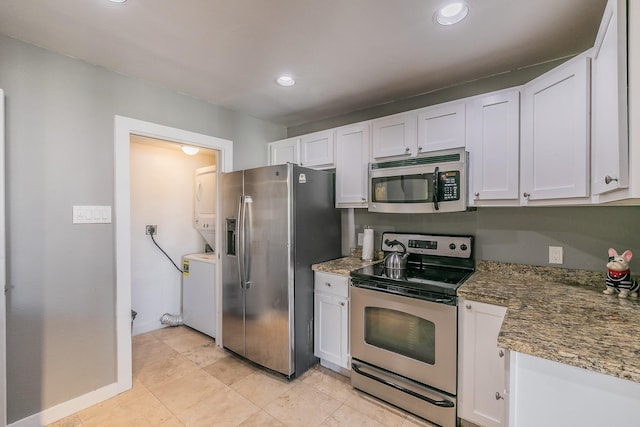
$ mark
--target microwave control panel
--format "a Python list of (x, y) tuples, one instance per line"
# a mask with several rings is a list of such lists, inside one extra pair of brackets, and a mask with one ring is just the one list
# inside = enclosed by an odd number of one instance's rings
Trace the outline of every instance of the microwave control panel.
[(460, 171), (449, 171), (447, 172), (441, 172), (439, 177), (441, 194), (439, 199), (442, 201), (452, 201), (460, 199)]

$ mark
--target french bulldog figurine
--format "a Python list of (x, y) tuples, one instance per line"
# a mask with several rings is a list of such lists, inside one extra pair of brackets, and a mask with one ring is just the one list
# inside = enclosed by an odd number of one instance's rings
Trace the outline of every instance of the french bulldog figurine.
[(633, 255), (631, 251), (627, 250), (620, 255), (611, 247), (608, 251), (609, 258), (606, 266), (608, 269), (606, 280), (607, 289), (602, 292), (609, 295), (619, 291), (619, 298), (628, 298), (626, 296), (637, 297), (640, 284), (631, 278), (629, 263)]

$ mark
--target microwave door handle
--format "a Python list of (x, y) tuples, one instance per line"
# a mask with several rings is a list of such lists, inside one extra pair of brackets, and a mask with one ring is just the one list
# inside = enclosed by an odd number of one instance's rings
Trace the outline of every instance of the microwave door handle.
[(439, 168), (437, 165), (435, 168), (433, 179), (433, 185), (434, 193), (432, 198), (433, 200), (434, 208), (435, 210), (439, 210), (439, 192), (440, 194), (439, 187)]

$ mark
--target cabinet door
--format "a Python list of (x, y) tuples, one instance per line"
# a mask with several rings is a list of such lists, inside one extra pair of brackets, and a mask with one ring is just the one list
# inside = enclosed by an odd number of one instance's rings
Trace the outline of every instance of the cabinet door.
[(290, 138), (284, 140), (273, 142), (268, 144), (269, 154), (269, 165), (273, 165), (289, 163), (299, 164), (299, 146), (300, 138)]
[(316, 292), (314, 304), (314, 352), (315, 356), (342, 367), (348, 370), (348, 299), (330, 294), (320, 292)]
[(372, 121), (372, 155), (373, 159), (378, 159), (387, 157), (406, 156), (416, 156), (417, 147), (417, 115), (412, 113), (390, 116)]
[(471, 205), (493, 200), (511, 200), (517, 203), (519, 199), (519, 164), (520, 126), (519, 90), (515, 89), (477, 98), (470, 102), (467, 113), (469, 128), (467, 146), (469, 153), (471, 184)]
[(428, 107), (421, 110), (418, 115), (418, 121), (417, 154), (439, 150), (463, 147), (465, 147), (465, 102), (458, 101), (450, 103)]
[(338, 129), (336, 135), (336, 207), (367, 207), (368, 197), (368, 169), (370, 136), (369, 131), (369, 123), (365, 123)]
[(591, 176), (592, 194), (601, 194), (615, 189), (628, 187), (629, 152), (627, 120), (627, 55), (626, 32), (626, 0), (610, 0), (607, 4), (595, 44), (592, 62), (592, 169)]
[(459, 376), (459, 416), (464, 419), (483, 426), (490, 427), (502, 426), (506, 425), (507, 404), (507, 364), (505, 351), (497, 347), (497, 339), (507, 308), (466, 300), (459, 305), (459, 315), (461, 327), (460, 335), (459, 352), (460, 371)]
[(327, 168), (331, 168), (335, 166), (334, 159), (334, 130), (326, 130), (328, 131), (317, 132), (301, 136), (300, 141), (300, 165), (306, 167)]
[(588, 196), (590, 179), (589, 144), (590, 128), (589, 124), (590, 60), (586, 55), (581, 55), (550, 71), (523, 87), (522, 105), (521, 166), (521, 178), (522, 188), (521, 203), (526, 205), (529, 200), (537, 200), (584, 197)]

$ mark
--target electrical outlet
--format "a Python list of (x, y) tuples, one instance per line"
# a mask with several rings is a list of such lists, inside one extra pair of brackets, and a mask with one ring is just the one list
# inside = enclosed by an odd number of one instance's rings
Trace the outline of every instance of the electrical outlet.
[(145, 227), (146, 235), (155, 235), (157, 232), (157, 225), (146, 225)]
[(563, 264), (563, 247), (551, 246), (549, 246), (549, 263), (552, 264)]
[(357, 244), (358, 246), (362, 246), (363, 245), (364, 233), (358, 233), (357, 236)]

